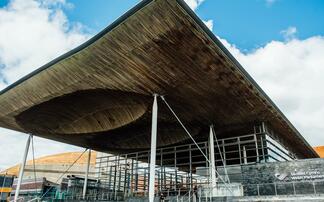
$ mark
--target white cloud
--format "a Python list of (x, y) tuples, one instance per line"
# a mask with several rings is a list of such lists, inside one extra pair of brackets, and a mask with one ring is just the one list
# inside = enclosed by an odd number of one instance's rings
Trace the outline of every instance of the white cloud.
[[(19, 133), (8, 129), (0, 128), (0, 137), (1, 141), (0, 146), (1, 150), (0, 161), (0, 171), (8, 168), (14, 165), (21, 163), (25, 146), (28, 136), (27, 134)], [(70, 151), (81, 151), (84, 149), (78, 147), (65, 144), (45, 139), (37, 137), (34, 137), (34, 141), (35, 155), (37, 157), (65, 152)], [(31, 145), (29, 149), (28, 159), (32, 159), (32, 150)]]
[[(67, 19), (62, 9), (67, 7), (71, 9), (73, 5), (61, 0), (11, 0), (7, 7), (0, 9), (0, 90), (49, 61), (75, 47), (79, 44), (86, 40), (89, 36), (83, 33), (82, 25), (78, 24), (71, 24)], [(25, 145), (27, 135), (0, 128), (0, 148), (7, 153), (0, 156), (0, 170), (20, 162)], [(35, 137), (36, 156), (40, 156), (62, 152), (69, 150), (79, 150), (80, 148), (40, 138)], [(188, 5), (194, 10), (204, 1), (202, 0), (187, 0)], [(212, 19), (205, 22), (210, 29), (212, 29)], [(14, 145), (15, 149), (11, 149)]]
[(209, 20), (207, 21), (203, 21), (208, 28), (212, 31), (213, 29), (213, 20)]
[(296, 38), (297, 28), (292, 26), (291, 26), (286, 29), (281, 31), (280, 33), (283, 35), (284, 39), (288, 41), (288, 40), (292, 40), (292, 39)]
[(82, 33), (82, 26), (78, 24), (70, 24), (67, 19), (59, 5), (64, 6), (64, 1), (56, 0), (58, 1), (50, 0), (43, 1), (27, 0), (12, 0), (6, 8), (0, 9), (0, 63), (5, 66), (1, 70), (0, 74), (5, 78), (2, 79), (8, 83), (13, 82), (40, 66), (69, 50), (84, 41), (88, 36)]
[[(61, 8), (70, 8), (74, 7), (63, 0), (13, 0), (5, 7), (0, 9), (0, 90), (35, 69), (41, 66), (49, 61), (75, 47), (86, 40), (89, 36), (83, 32), (83, 27), (79, 24), (70, 24)], [(16, 132), (0, 128), (0, 146), (1, 150), (0, 161), (0, 170), (8, 166), (21, 162), (22, 154), (27, 136)], [(35, 138), (36, 155), (39, 156), (61, 152), (69, 150), (80, 150), (80, 148), (40, 138)]]
[(185, 0), (185, 1), (192, 10), (196, 10), (196, 8), (205, 0)]
[[(324, 86), (324, 59), (323, 55), (324, 49), (324, 37), (313, 37), (303, 40), (299, 40), (292, 36), (296, 35), (297, 29), (293, 27), (281, 33), (291, 37), (284, 42), (273, 41), (251, 53), (245, 54), (225, 40), (221, 40), (268, 94), (309, 141), (313, 145), (324, 145), (324, 138), (321, 134), (324, 129), (324, 95), (322, 87)], [(73, 5), (68, 4), (63, 0), (45, 0), (41, 1), (29, 0), (12, 0), (6, 8), (0, 9), (0, 90), (4, 87), (52, 59), (76, 46), (87, 39), (88, 35), (83, 33), (81, 24), (70, 24), (61, 8), (67, 6), (72, 9)], [(2, 151), (0, 158), (0, 170), (21, 161), (22, 154), (27, 136), (10, 130), (0, 129), (0, 147)], [(35, 137), (36, 156), (52, 154), (69, 150), (81, 150), (80, 148)], [(194, 10), (201, 4), (204, 0), (187, 0), (188, 5)], [(204, 21), (212, 30), (213, 20)]]
[(225, 40), (221, 40), (230, 51), (265, 91), (274, 101), (289, 119), (312, 145), (324, 145), (324, 137), (322, 134), (324, 130), (324, 93), (323, 89), (324, 85), (324, 59), (323, 55), (324, 51), (324, 37), (319, 36), (315, 36), (304, 40), (293, 39), (283, 42), (277, 41), (273, 41), (258, 49), (248, 54), (244, 54), (234, 46), (230, 44)]
[[(195, 11), (197, 8), (204, 0), (185, 0), (185, 1), (191, 9)], [(203, 21), (208, 28), (212, 31), (213, 29), (213, 20), (203, 20)]]

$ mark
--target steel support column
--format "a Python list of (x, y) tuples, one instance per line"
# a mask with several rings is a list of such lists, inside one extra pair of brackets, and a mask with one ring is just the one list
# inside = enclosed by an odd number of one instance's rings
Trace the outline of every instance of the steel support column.
[(84, 182), (83, 191), (83, 195), (82, 196), (84, 200), (86, 196), (87, 187), (88, 183), (88, 177), (90, 166), (91, 155), (91, 151), (92, 150), (88, 149), (88, 155), (86, 169), (85, 177)]
[(213, 130), (212, 126), (210, 126), (209, 141), (210, 160), (210, 164), (209, 166), (210, 172), (211, 188), (213, 191), (216, 186), (217, 181), (216, 180), (216, 173), (215, 162), (214, 141), (214, 137)]
[(155, 177), (155, 173), (156, 155), (156, 148), (157, 130), (157, 117), (158, 111), (157, 98), (157, 94), (154, 94), (154, 100), (152, 110), (152, 122), (151, 137), (151, 141), (150, 166), (150, 170), (149, 189), (149, 202), (153, 202), (154, 200), (154, 195)]
[(33, 135), (29, 135), (29, 136), (27, 140), (24, 153), (23, 158), (20, 169), (19, 174), (18, 180), (17, 182), (16, 189), (15, 193), (14, 200), (16, 202), (19, 196), (20, 189), (23, 177), (24, 171), (25, 166), (27, 157), (30, 144), (30, 143), (32, 136)]

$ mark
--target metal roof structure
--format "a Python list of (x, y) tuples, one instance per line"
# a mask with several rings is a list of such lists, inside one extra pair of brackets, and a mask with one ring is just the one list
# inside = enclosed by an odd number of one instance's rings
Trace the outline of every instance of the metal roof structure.
[[(144, 0), (87, 42), (52, 61), (16, 82), (0, 92), (0, 126), (46, 138), (101, 151), (122, 152), (149, 148), (150, 142), (152, 93), (158, 93), (166, 98), (195, 137), (199, 137), (212, 123), (218, 131), (245, 128), (256, 122), (267, 122), (277, 132), (284, 143), (300, 156), (305, 158), (318, 157), (316, 153), (284, 115), (215, 36), (182, 0)], [(159, 106), (158, 131), (158, 145), (163, 146), (181, 143), (189, 139), (162, 102)]]

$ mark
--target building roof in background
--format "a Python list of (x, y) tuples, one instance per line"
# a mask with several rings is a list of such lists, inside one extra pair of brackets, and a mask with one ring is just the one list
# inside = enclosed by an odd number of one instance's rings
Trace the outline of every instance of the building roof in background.
[(324, 146), (316, 146), (318, 147), (314, 147), (314, 149), (321, 158), (324, 158)]
[[(301, 158), (317, 157), (316, 153), (284, 115), (208, 28), (182, 0), (144, 0), (87, 42), (43, 66), (0, 92), (0, 126), (50, 139), (101, 151), (123, 153), (132, 150), (143, 150), (150, 147), (152, 93), (164, 95), (194, 137), (204, 135), (210, 124), (214, 124), (216, 129), (226, 128), (249, 127), (254, 123), (265, 121), (277, 132), (280, 139)], [(181, 143), (190, 139), (161, 102), (159, 108), (158, 147)]]
[[(68, 153), (63, 153), (46, 156), (35, 159), (35, 165), (53, 165), (55, 169), (55, 165), (70, 165), (83, 153), (81, 152), (66, 152)], [(5, 174), (18, 176), (20, 165), (20, 164), (14, 166), (0, 172), (0, 174)], [(86, 151), (76, 163), (78, 165), (82, 165), (87, 163), (87, 153)], [(95, 151), (91, 151), (91, 165), (95, 166), (96, 157), (97, 153)], [(33, 160), (28, 160), (30, 161), (27, 161), (26, 165), (33, 165)]]

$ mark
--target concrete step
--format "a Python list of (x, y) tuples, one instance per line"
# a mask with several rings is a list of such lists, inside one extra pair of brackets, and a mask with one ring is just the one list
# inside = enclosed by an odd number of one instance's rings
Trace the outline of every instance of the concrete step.
[(324, 197), (323, 193), (318, 195), (290, 195), (270, 196), (252, 196), (232, 197), (214, 197), (210, 199), (211, 198), (203, 198), (199, 201), (201, 202), (293, 202), (297, 201), (306, 202), (310, 201), (311, 202), (324, 202)]
[[(195, 201), (198, 202), (296, 202), (294, 201), (306, 202), (310, 201), (311, 202), (324, 202), (324, 194), (320, 194), (316, 195), (292, 195), (270, 196), (253, 196), (231, 197), (222, 197), (202, 198), (199, 200), (192, 200), (191, 198), (191, 202)], [(125, 201), (130, 202), (148, 202), (148, 198), (144, 198), (129, 198)], [(176, 198), (174, 197), (169, 197), (171, 198), (166, 198), (165, 202), (177, 202)], [(187, 196), (187, 198), (182, 200), (180, 198), (179, 202), (182, 202), (189, 201)], [(158, 197), (154, 201), (159, 202), (160, 201)]]

